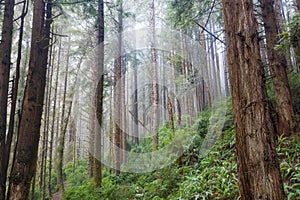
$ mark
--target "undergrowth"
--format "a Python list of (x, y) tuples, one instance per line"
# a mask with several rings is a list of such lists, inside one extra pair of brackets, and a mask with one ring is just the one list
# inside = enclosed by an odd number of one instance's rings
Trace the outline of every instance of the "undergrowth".
[[(103, 172), (102, 189), (96, 189), (93, 184), (93, 180), (87, 181), (87, 161), (78, 162), (75, 169), (71, 170), (72, 165), (67, 165), (65, 170), (67, 182), (69, 187), (63, 195), (63, 198), (67, 200), (88, 199), (107, 199), (118, 200), (133, 199), (137, 200), (141, 199), (154, 199), (158, 200), (167, 199), (173, 200), (206, 199), (226, 199), (231, 200), (240, 198), (238, 187), (237, 168), (235, 157), (235, 142), (232, 113), (231, 107), (229, 107), (223, 132), (210, 152), (206, 155), (198, 156), (201, 149), (201, 143), (206, 134), (209, 121), (210, 113), (206, 112), (201, 113), (198, 122), (193, 126), (199, 134), (194, 139), (193, 143), (178, 160), (171, 165), (162, 169), (149, 173), (140, 174), (130, 173), (121, 173), (119, 177), (109, 171), (106, 167)], [(277, 150), (280, 162), (281, 171), (284, 182), (284, 188), (289, 200), (293, 200), (300, 197), (300, 137), (289, 138), (279, 137), (277, 143)], [(170, 139), (170, 131), (167, 123), (166, 126), (161, 128), (160, 133), (163, 137), (161, 141), (163, 141), (167, 144)], [(131, 150), (137, 152), (149, 151), (151, 142), (144, 141), (145, 149), (139, 149), (133, 146)]]

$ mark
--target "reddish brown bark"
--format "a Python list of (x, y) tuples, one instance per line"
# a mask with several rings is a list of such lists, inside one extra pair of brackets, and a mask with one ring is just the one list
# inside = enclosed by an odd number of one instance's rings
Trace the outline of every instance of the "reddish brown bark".
[(45, 89), (48, 52), (51, 21), (51, 15), (52, 6), (51, 1), (47, 1), (47, 14), (45, 10), (45, 2), (41, 0), (36, 0), (34, 3), (34, 9), (32, 33), (32, 39), (30, 57), (28, 75), (25, 90), (19, 128), (18, 141), (16, 145), (16, 151), (15, 158), (13, 162), (9, 185), (8, 199), (20, 200), (23, 199), (28, 199), (30, 184), (35, 171), (40, 133), (41, 119), (42, 115)]
[(223, 0), (224, 16), (224, 20), (225, 24), (228, 66), (232, 97), (236, 138), (236, 150), (240, 193), (243, 200), (256, 199), (265, 199), (280, 200), (284, 199), (283, 185), (279, 169), (275, 147), (275, 135), (269, 108), (267, 101), (267, 97), (263, 65), (261, 59), (258, 42), (259, 41), (257, 27), (257, 23), (255, 20), (252, 0)]
[(287, 74), (286, 70), (287, 64), (286, 59), (280, 55), (275, 49), (275, 45), (277, 44), (278, 38), (277, 36), (279, 32), (278, 31), (276, 17), (274, 9), (273, 0), (261, 0), (262, 15), (265, 29), (267, 45), (267, 52), (269, 63), (269, 67), (272, 79), (275, 96), (279, 118), (278, 131), (279, 134), (289, 136), (293, 130), (295, 125), (295, 115), (293, 107), (291, 100), (291, 94)]

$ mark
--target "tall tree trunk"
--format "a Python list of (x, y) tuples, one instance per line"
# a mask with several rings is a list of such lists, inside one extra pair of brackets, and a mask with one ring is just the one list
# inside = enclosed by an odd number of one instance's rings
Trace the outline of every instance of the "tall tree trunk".
[(278, 53), (275, 49), (275, 46), (278, 40), (278, 32), (276, 24), (277, 24), (276, 18), (273, 5), (273, 0), (261, 0), (262, 15), (265, 29), (267, 45), (267, 52), (269, 63), (269, 67), (272, 79), (275, 96), (279, 118), (278, 130), (277, 130), (279, 134), (289, 136), (293, 130), (295, 125), (295, 115), (293, 107), (291, 100), (291, 94), (287, 75), (286, 70), (286, 61), (284, 57), (280, 57)]
[[(77, 65), (77, 70), (75, 76), (75, 80), (72, 87), (70, 89), (70, 93), (69, 97), (70, 101), (68, 109), (65, 109), (67, 89), (69, 72), (69, 61), (70, 52), (68, 48), (68, 56), (67, 61), (64, 87), (63, 102), (62, 112), (61, 125), (60, 131), (59, 144), (57, 148), (57, 155), (58, 159), (57, 170), (57, 179), (59, 186), (60, 191), (64, 192), (63, 172), (64, 152), (64, 147), (67, 129), (71, 114), (74, 96), (74, 92), (76, 85), (77, 87), (78, 73), (79, 71), (84, 57), (86, 52), (84, 52), (81, 56)], [(68, 43), (69, 45), (70, 43), (70, 39)]]
[[(53, 151), (54, 136), (55, 128), (56, 111), (57, 101), (58, 82), (59, 76), (59, 67), (60, 67), (59, 63), (58, 63), (56, 71), (56, 78), (54, 88), (54, 98), (52, 115), (51, 128), (50, 134), (49, 149), (49, 160), (48, 183), (48, 190), (50, 197), (52, 193), (51, 183), (52, 175)], [(61, 40), (59, 46), (58, 58), (60, 56)]]
[(89, 138), (89, 153), (88, 158), (89, 156), (88, 169), (89, 177), (90, 179), (94, 177), (94, 157), (95, 153), (94, 149), (95, 133), (95, 115), (96, 115), (94, 107), (94, 98), (91, 99), (92, 104), (90, 108), (89, 119), (89, 124), (90, 128), (89, 129), (90, 133)]
[(133, 78), (133, 119), (134, 117), (133, 124), (134, 139), (134, 143), (135, 145), (139, 145), (139, 129), (138, 122), (139, 124), (138, 117), (139, 117), (138, 112), (138, 87), (137, 66), (137, 55), (135, 51), (134, 53), (134, 61)]
[[(124, 164), (126, 163), (126, 150), (127, 130), (126, 123), (126, 95), (125, 97), (126, 89), (126, 59), (125, 57), (123, 63), (122, 67), (121, 90), (121, 116), (121, 122), (122, 126), (121, 127), (122, 131), (121, 135), (122, 139), (121, 138), (122, 144), (121, 143), (122, 148), (122, 159), (121, 163)], [(122, 19), (119, 20), (122, 21), (122, 26), (123, 26), (123, 14), (119, 16), (122, 17)]]
[(155, 39), (156, 35), (155, 16), (155, 0), (152, 0), (151, 7), (150, 31), (151, 35), (151, 61), (152, 81), (152, 94), (153, 102), (152, 100), (153, 112), (153, 151), (159, 150), (158, 149), (158, 143), (159, 135), (158, 137), (159, 125), (159, 112), (158, 108), (159, 104), (159, 94), (158, 87), (157, 60), (157, 56)]
[[(211, 108), (211, 85), (209, 77), (209, 73), (208, 62), (206, 59), (203, 64), (203, 70), (204, 88), (204, 98), (204, 102), (206, 102), (209, 109)], [(200, 40), (201, 46), (203, 49), (204, 50), (200, 53), (206, 53), (207, 51), (206, 40), (204, 32), (204, 29), (203, 31), (201, 27), (200, 30)], [(201, 19), (200, 24), (204, 24)], [(205, 56), (203, 55), (199, 55), (200, 57)]]
[(223, 0), (224, 17), (226, 37), (228, 64), (233, 105), (235, 129), (236, 135), (236, 147), (238, 171), (239, 184), (241, 199), (265, 199), (280, 200), (284, 199), (283, 185), (279, 169), (275, 146), (275, 139), (274, 128), (272, 124), (270, 112), (267, 100), (264, 71), (259, 50), (257, 24), (255, 20), (252, 0)]
[[(48, 141), (49, 136), (50, 118), (51, 99), (52, 91), (52, 85), (54, 66), (53, 68), (54, 58), (55, 56), (53, 50), (53, 46), (52, 44), (50, 51), (49, 58), (47, 83), (46, 94), (48, 95), (45, 106), (45, 114), (44, 127), (45, 137), (43, 141), (44, 142), (45, 140), (45, 149), (43, 148), (44, 153), (43, 158), (44, 156), (44, 168), (42, 168), (44, 177), (43, 176), (42, 185), (42, 199), (44, 200), (46, 197), (46, 191), (47, 187), (46, 187), (48, 182), (46, 182), (47, 168), (48, 147), (48, 143), (52, 142), (50, 141)], [(50, 43), (54, 42), (53, 41), (53, 38), (51, 36)], [(53, 26), (52, 28), (52, 34), (53, 32)], [(48, 167), (49, 168), (50, 168), (49, 164)]]
[[(214, 97), (214, 100), (218, 99), (220, 95), (220, 86), (221, 88), (220, 81), (219, 59), (218, 54), (216, 48), (216, 42), (215, 42), (213, 37), (211, 37), (210, 40), (210, 45), (209, 47), (210, 49), (212, 61), (211, 59), (212, 66), (211, 64), (212, 76), (212, 80), (214, 80), (213, 86), (213, 90), (212, 94), (214, 94), (213, 99)], [(210, 22), (211, 30), (210, 30), (213, 34), (214, 32), (214, 28), (215, 26), (213, 20), (214, 22), (214, 18), (212, 14), (211, 18), (213, 19)]]
[(5, 0), (4, 5), (5, 3), (4, 12), (4, 17), (2, 25), (2, 32), (0, 46), (0, 155), (4, 157), (0, 162), (0, 200), (5, 200), (7, 171), (5, 168), (6, 163), (9, 159), (5, 157), (5, 148), (6, 136), (7, 114), (8, 90), (11, 59), (12, 40), (13, 32), (13, 27), (14, 5), (15, 0)]
[[(6, 184), (7, 173), (8, 169), (10, 153), (13, 138), (15, 126), (16, 112), (17, 100), (19, 84), (20, 74), (20, 69), (22, 54), (22, 45), (23, 37), (24, 23), (24, 19), (27, 13), (28, 9), (28, 2), (24, 0), (23, 5), (22, 13), (20, 18), (21, 22), (20, 21), (19, 36), (18, 47), (17, 56), (16, 71), (15, 78), (13, 82), (12, 91), (12, 98), (10, 115), (8, 131), (7, 133), (5, 147), (5, 153), (3, 156), (2, 164), (0, 164), (0, 167), (3, 163), (3, 170), (2, 168), (3, 175), (0, 171), (0, 175), (4, 180), (5, 178), (4, 184)], [(0, 187), (0, 199), (2, 199), (6, 192), (4, 190), (2, 194), (2, 187)]]
[(16, 200), (28, 199), (30, 185), (34, 172), (36, 166), (39, 137), (44, 98), (48, 52), (49, 45), (52, 10), (52, 4), (51, 0), (48, 1), (46, 7), (46, 13), (45, 10), (45, 2), (41, 0), (36, 0), (34, 3), (34, 9), (32, 33), (32, 39), (30, 57), (28, 76), (23, 101), (23, 103), (18, 135), (18, 141), (16, 145), (16, 154), (13, 163), (10, 178), (8, 198)]
[(122, 91), (121, 79), (122, 75), (123, 60), (122, 55), (123, 42), (122, 39), (123, 24), (121, 20), (123, 19), (122, 14), (123, 7), (122, 2), (119, 2), (119, 13), (118, 20), (119, 18), (118, 27), (118, 45), (117, 54), (115, 62), (115, 78), (114, 109), (114, 136), (115, 146), (115, 171), (116, 175), (120, 175), (120, 169), (122, 158), (122, 154), (121, 150), (122, 146), (122, 113), (119, 112), (122, 110), (121, 105), (122, 105), (120, 99), (121, 99)]
[[(274, 11), (275, 13), (278, 31), (279, 33), (283, 33), (284, 24), (286, 24), (287, 23), (285, 15), (285, 10), (284, 12), (283, 4), (282, 0), (275, 0), (274, 3)], [(291, 52), (289, 47), (285, 52), (285, 57), (287, 66), (286, 70), (288, 71), (292, 71), (293, 70), (291, 56)]]
[(103, 106), (103, 102), (104, 80), (104, 4), (103, 0), (99, 0), (98, 3), (98, 21), (97, 40), (96, 57), (97, 61), (96, 64), (99, 74), (99, 80), (96, 87), (96, 116), (100, 127), (98, 132), (94, 133), (96, 134), (95, 141), (95, 145), (94, 149), (95, 151), (94, 168), (94, 179), (96, 187), (101, 187), (102, 176), (101, 161), (101, 136), (102, 124)]
[(61, 125), (60, 129), (60, 133), (57, 150), (57, 161), (58, 159), (57, 168), (57, 181), (59, 186), (59, 190), (62, 192), (64, 192), (64, 187), (63, 172), (62, 167), (63, 169), (63, 159), (65, 140), (65, 136), (66, 132), (65, 128), (66, 124), (66, 120), (65, 111), (67, 91), (68, 83), (69, 69), (70, 49), (70, 37), (68, 42), (67, 59), (66, 68), (64, 82), (64, 87), (62, 103)]
[[(42, 137), (41, 158), (41, 164), (39, 178), (39, 188), (42, 193), (42, 200), (46, 199), (45, 198), (46, 192), (46, 181), (45, 183), (46, 177), (46, 163), (47, 159), (48, 143), (48, 139), (49, 133), (48, 135), (49, 125), (50, 99), (51, 97), (52, 79), (49, 78), (52, 77), (52, 60), (53, 46), (51, 46), (49, 54), (49, 62), (47, 70), (46, 87), (45, 93), (44, 110), (43, 134)], [(50, 37), (50, 44), (53, 41)]]

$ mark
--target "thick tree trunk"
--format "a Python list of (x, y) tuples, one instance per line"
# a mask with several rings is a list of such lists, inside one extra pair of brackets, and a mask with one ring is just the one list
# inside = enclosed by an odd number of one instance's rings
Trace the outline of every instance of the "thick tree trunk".
[(19, 127), (18, 141), (16, 147), (16, 153), (12, 168), (10, 179), (8, 198), (16, 200), (28, 199), (30, 185), (34, 172), (36, 166), (39, 137), (42, 113), (46, 80), (46, 74), (48, 51), (50, 34), (52, 2), (50, 1), (47, 2), (47, 13), (45, 13), (45, 2), (41, 0), (36, 0), (34, 3), (34, 9), (32, 33), (32, 38), (29, 68), (28, 75), (23, 102), (23, 107)]
[(269, 67), (272, 79), (276, 102), (279, 116), (278, 133), (280, 134), (289, 136), (293, 130), (295, 125), (295, 115), (293, 107), (291, 100), (291, 94), (287, 75), (286, 70), (286, 61), (284, 57), (280, 57), (278, 53), (275, 49), (275, 45), (277, 44), (278, 38), (277, 36), (278, 32), (276, 24), (277, 24), (276, 18), (273, 5), (273, 0), (261, 0), (262, 15), (265, 29), (267, 45), (267, 52), (269, 63)]
[[(6, 184), (6, 180), (9, 162), (10, 154), (11, 147), (13, 139), (15, 126), (16, 112), (17, 100), (19, 84), (20, 74), (20, 69), (22, 54), (23, 31), (24, 29), (24, 19), (27, 13), (28, 9), (28, 2), (24, 0), (22, 12), (20, 19), (22, 21), (20, 22), (18, 47), (17, 56), (16, 70), (15, 74), (15, 78), (13, 82), (12, 90), (12, 94), (11, 107), (9, 123), (5, 146), (5, 155), (3, 155), (3, 159), (1, 165), (0, 163), (0, 167), (3, 163), (3, 167), (1, 170), (0, 177), (3, 179), (1, 180), (5, 179), (4, 184)], [(2, 192), (3, 187), (0, 187), (0, 199), (3, 198), (3, 194), (5, 197), (5, 191)]]
[(225, 24), (228, 64), (232, 96), (236, 137), (236, 147), (239, 183), (241, 199), (265, 199), (280, 200), (284, 199), (283, 185), (279, 169), (275, 147), (275, 137), (274, 128), (272, 124), (270, 112), (268, 107), (264, 73), (259, 50), (258, 41), (257, 23), (254, 16), (253, 9), (253, 2), (250, 0), (223, 0), (224, 18)]
[(4, 17), (2, 25), (2, 34), (0, 44), (0, 155), (4, 157), (0, 161), (0, 200), (5, 200), (7, 169), (6, 164), (9, 159), (6, 157), (5, 152), (6, 135), (7, 115), (8, 88), (11, 60), (12, 39), (13, 33), (13, 27), (14, 5), (15, 0), (5, 0), (4, 5), (5, 3), (4, 12)]

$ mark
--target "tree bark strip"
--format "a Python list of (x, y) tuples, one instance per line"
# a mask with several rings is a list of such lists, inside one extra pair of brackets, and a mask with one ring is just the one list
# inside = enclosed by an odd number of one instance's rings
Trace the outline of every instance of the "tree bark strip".
[(239, 184), (240, 192), (242, 200), (257, 199), (264, 199), (281, 200), (285, 197), (276, 153), (274, 128), (272, 124), (270, 112), (267, 100), (264, 71), (259, 50), (257, 24), (255, 20), (252, 0), (223, 0), (224, 17), (226, 37), (228, 63), (234, 115), (234, 121), (236, 137), (236, 148)]
[[(18, 134), (18, 141), (16, 145), (16, 153), (12, 168), (9, 184), (8, 199), (20, 200), (24, 199), (28, 199), (30, 185), (36, 165), (39, 140), (44, 98), (46, 79), (46, 73), (50, 33), (52, 9), (52, 2), (48, 0), (47, 4), (41, 0), (36, 0), (34, 3), (34, 9), (32, 33), (32, 39), (30, 57), (28, 76), (26, 84), (20, 121)], [(46, 5), (46, 11), (45, 8), (45, 3)]]
[(9, 159), (4, 156), (6, 156), (5, 151), (7, 120), (7, 109), (8, 95), (9, 79), (11, 60), (12, 41), (13, 31), (13, 26), (14, 6), (15, 0), (5, 0), (4, 4), (4, 16), (2, 25), (2, 29), (0, 45), (0, 155), (4, 157), (0, 161), (0, 200), (4, 200), (6, 191), (6, 179), (7, 175), (6, 164)]
[(103, 0), (99, 0), (98, 3), (98, 26), (97, 35), (96, 60), (97, 58), (96, 66), (98, 70), (99, 75), (99, 79), (96, 88), (96, 112), (97, 122), (99, 125), (99, 131), (96, 133), (94, 150), (95, 150), (94, 155), (95, 153), (94, 162), (94, 179), (96, 187), (101, 187), (102, 178), (102, 174), (101, 151), (101, 138), (102, 124), (103, 106), (103, 102), (104, 80), (104, 4)]
[(289, 136), (293, 130), (295, 126), (295, 114), (292, 103), (291, 98), (291, 94), (287, 74), (286, 70), (287, 66), (287, 63), (285, 58), (279, 55), (275, 49), (278, 39), (277, 35), (279, 34), (276, 24), (277, 24), (276, 17), (273, 5), (273, 0), (261, 0), (262, 15), (265, 29), (267, 45), (267, 52), (269, 63), (269, 67), (272, 79), (275, 96), (279, 118), (278, 131), (279, 134)]

